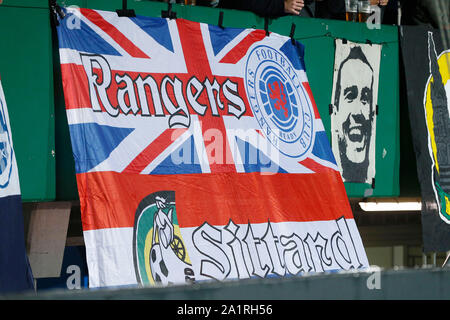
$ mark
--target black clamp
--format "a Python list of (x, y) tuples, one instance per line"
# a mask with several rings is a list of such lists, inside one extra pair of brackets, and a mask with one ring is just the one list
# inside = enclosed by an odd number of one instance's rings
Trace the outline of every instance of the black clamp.
[(161, 16), (162, 18), (177, 19), (177, 15), (175, 11), (174, 13), (172, 10), (172, 3), (168, 2), (168, 7), (167, 11), (161, 11)]
[(333, 104), (329, 104), (329, 114), (330, 116), (333, 112)]
[(347, 44), (347, 39), (343, 38), (342, 41), (343, 44)]
[(375, 178), (372, 178), (371, 188), (374, 189), (375, 189)]
[(378, 115), (379, 111), (379, 105), (378, 104), (376, 105), (375, 114)]
[(127, 0), (122, 0), (122, 9), (117, 9), (116, 12), (119, 17), (136, 17), (135, 13), (133, 9), (127, 9)]
[(56, 3), (56, 0), (50, 0), (49, 3), (49, 7), (51, 11), (51, 16), (54, 23), (57, 27), (59, 24), (58, 17), (62, 20), (65, 16), (64, 12), (63, 11), (60, 6)]
[(372, 44), (371, 40), (367, 39), (366, 40), (366, 44), (372, 45)]
[(224, 29), (223, 22), (223, 15), (224, 15), (223, 11), (220, 11), (219, 14), (218, 22), (218, 26), (222, 29)]
[(266, 36), (269, 36), (270, 35), (269, 28), (269, 19), (268, 17), (264, 17), (264, 29), (266, 33)]
[(296, 42), (294, 37), (296, 26), (293, 22), (291, 26), (290, 36), (292, 44), (293, 45), (295, 45)]

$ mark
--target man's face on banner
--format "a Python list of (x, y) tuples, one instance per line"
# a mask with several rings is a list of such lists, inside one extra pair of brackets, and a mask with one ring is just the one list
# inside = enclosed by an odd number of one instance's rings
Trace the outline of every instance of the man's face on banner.
[(340, 90), (337, 102), (336, 121), (339, 127), (338, 142), (339, 140), (339, 149), (341, 156), (345, 155), (350, 162), (357, 164), (363, 163), (367, 159), (368, 155), (372, 127), (373, 109), (372, 103), (373, 85), (373, 72), (368, 64), (359, 59), (349, 59), (341, 65), (340, 76)]

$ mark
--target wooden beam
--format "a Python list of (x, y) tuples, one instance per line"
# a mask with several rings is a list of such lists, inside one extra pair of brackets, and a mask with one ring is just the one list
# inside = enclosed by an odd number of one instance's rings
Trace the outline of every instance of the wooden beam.
[(42, 202), (33, 204), (28, 212), (29, 216), (29, 221), (27, 237), (27, 251), (34, 278), (40, 278), (59, 277), (60, 275), (65, 246), (71, 208), (71, 202)]

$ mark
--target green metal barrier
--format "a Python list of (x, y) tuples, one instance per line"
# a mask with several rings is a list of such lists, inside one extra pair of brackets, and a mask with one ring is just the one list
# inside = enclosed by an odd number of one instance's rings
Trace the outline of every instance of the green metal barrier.
[(14, 147), (18, 166), (23, 201), (43, 201), (55, 199), (55, 151), (54, 138), (55, 134), (54, 121), (53, 63), (51, 51), (52, 41), (47, 1), (4, 0), (0, 8), (0, 73), (8, 107)]
[[(55, 35), (53, 41), (53, 61), (55, 73), (52, 73), (50, 25), (46, 1), (19, 1), (5, 0), (4, 5), (0, 7), (0, 25), (10, 39), (11, 50), (6, 53), (0, 52), (0, 71), (5, 80), (8, 102), (11, 110), (14, 141), (17, 151), (24, 200), (44, 199), (73, 200), (78, 198), (72, 153), (64, 107), (64, 101), (60, 76), (57, 46)], [(296, 24), (295, 38), (305, 45), (305, 60), (309, 81), (327, 133), (330, 139), (330, 119), (328, 111), (331, 100), (334, 59), (334, 38), (343, 38), (356, 42), (383, 43), (380, 71), (376, 147), (376, 182), (372, 195), (379, 197), (399, 196), (400, 138), (399, 97), (399, 56), (397, 27), (384, 25), (379, 29), (369, 30), (366, 24), (288, 16), (269, 21), (269, 31), (289, 36), (292, 22)], [(224, 12), (223, 26), (229, 27), (264, 29), (264, 19), (249, 12), (177, 5), (173, 5), (173, 11), (177, 12), (177, 17), (210, 24), (217, 24), (220, 10)], [(65, 0), (58, 3), (67, 6), (73, 5), (95, 9), (114, 11), (122, 6), (122, 0)], [(158, 2), (129, 0), (127, 5), (139, 15), (161, 17), (161, 10), (167, 10), (167, 4)], [(344, 183), (349, 197), (363, 197), (372, 187), (367, 184)], [(16, 64), (21, 64), (26, 72), (22, 73), (29, 82), (20, 85), (21, 75), (16, 72)], [(52, 122), (54, 99), (56, 125)], [(52, 155), (53, 143), (56, 150), (56, 163)], [(16, 20), (21, 22), (19, 27), (12, 27)], [(33, 128), (33, 139), (30, 139), (30, 128)], [(15, 50), (21, 53), (17, 58), (14, 54)], [(27, 113), (20, 112), (26, 107)], [(53, 77), (55, 88), (53, 97)], [(52, 134), (55, 125), (56, 135)], [(13, 4), (18, 7), (8, 7)], [(33, 76), (38, 75), (38, 80)]]

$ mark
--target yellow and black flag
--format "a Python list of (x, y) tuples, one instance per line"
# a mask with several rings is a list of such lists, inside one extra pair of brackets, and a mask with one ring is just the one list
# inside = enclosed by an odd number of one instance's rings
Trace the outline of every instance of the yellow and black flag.
[(409, 111), (414, 149), (416, 155), (418, 175), (421, 188), (422, 200), (422, 219), (424, 252), (441, 252), (450, 250), (450, 110), (450, 49), (445, 37), (439, 30), (418, 26), (408, 26), (401, 29), (401, 42), (407, 90)]

